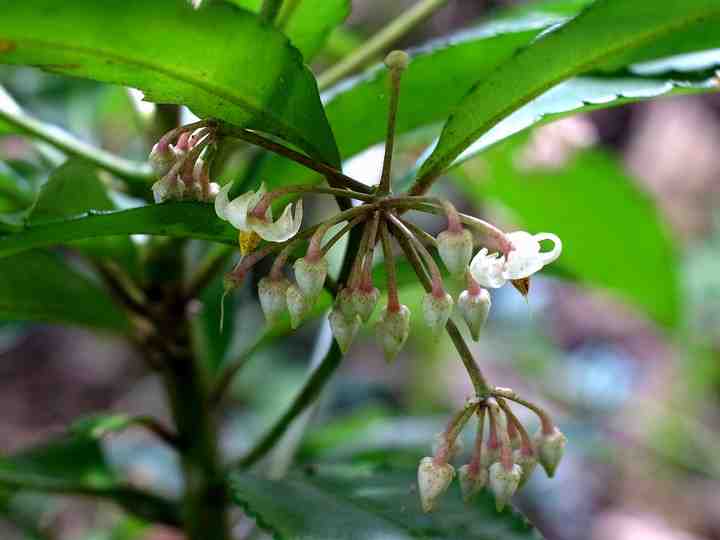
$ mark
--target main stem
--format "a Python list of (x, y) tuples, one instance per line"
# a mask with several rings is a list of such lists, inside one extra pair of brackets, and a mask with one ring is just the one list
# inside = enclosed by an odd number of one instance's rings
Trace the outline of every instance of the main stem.
[(230, 535), (227, 505), (229, 494), (223, 471), (218, 442), (218, 431), (210, 408), (208, 374), (193, 352), (187, 297), (182, 285), (182, 249), (174, 242), (155, 251), (150, 264), (152, 275), (156, 277), (147, 291), (147, 307), (153, 323), (153, 329), (144, 347), (150, 364), (158, 369), (162, 377), (176, 430), (184, 483), (182, 503), (182, 523), (187, 540), (229, 540)]

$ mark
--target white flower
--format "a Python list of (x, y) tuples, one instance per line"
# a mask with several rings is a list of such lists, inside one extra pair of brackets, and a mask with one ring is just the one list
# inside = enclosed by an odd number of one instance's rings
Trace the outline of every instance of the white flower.
[(293, 216), (291, 203), (286, 207), (281, 216), (273, 222), (272, 209), (268, 208), (263, 218), (252, 215), (252, 211), (261, 200), (267, 191), (263, 183), (257, 192), (249, 191), (230, 201), (228, 197), (232, 184), (228, 183), (222, 188), (215, 199), (215, 210), (218, 217), (229, 222), (237, 229), (242, 232), (254, 232), (263, 239), (270, 242), (283, 242), (289, 240), (299, 231), (302, 221), (302, 199), (298, 202)]
[[(497, 253), (489, 254), (486, 248), (481, 249), (471, 262), (470, 269), (473, 278), (484, 287), (498, 288), (504, 285), (507, 281), (527, 278), (555, 260), (560, 256), (562, 249), (562, 243), (556, 235), (549, 233), (541, 233), (532, 235), (524, 231), (516, 231), (505, 235), (514, 248), (505, 256), (501, 256)], [(540, 240), (551, 240), (554, 244), (553, 249), (547, 252), (541, 251)]]

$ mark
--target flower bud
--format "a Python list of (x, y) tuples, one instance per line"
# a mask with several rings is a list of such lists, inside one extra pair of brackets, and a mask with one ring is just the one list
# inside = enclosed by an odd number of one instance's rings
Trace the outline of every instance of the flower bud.
[(295, 329), (299, 327), (303, 320), (308, 314), (312, 308), (312, 303), (296, 284), (292, 284), (287, 288), (286, 297), (287, 306), (290, 316), (291, 327)]
[(480, 467), (476, 469), (470, 465), (463, 465), (458, 472), (458, 476), (463, 499), (466, 503), (471, 501), (473, 497), (483, 489), (487, 483), (488, 477), (488, 472), (486, 468)]
[(405, 52), (401, 50), (392, 50), (386, 57), (384, 62), (389, 69), (394, 69), (405, 70), (409, 62), (409, 55)]
[(286, 300), (287, 291), (290, 286), (290, 282), (287, 278), (273, 279), (270, 277), (263, 277), (258, 284), (258, 294), (260, 303), (267, 322), (271, 324), (277, 320), (287, 309), (287, 298)]
[(156, 175), (160, 177), (165, 176), (170, 171), (176, 160), (176, 156), (169, 144), (161, 141), (154, 145), (149, 155), (149, 161), (152, 168)]
[(486, 323), (491, 305), (491, 300), (489, 292), (485, 289), (480, 289), (480, 293), (473, 295), (467, 290), (463, 291), (458, 298), (458, 309), (466, 323), (468, 327), (473, 340), (478, 341), (480, 336), (480, 332)]
[(466, 270), (472, 257), (473, 245), (473, 237), (471, 232), (465, 228), (460, 231), (454, 231), (446, 230), (440, 233), (437, 237), (437, 246), (438, 252), (445, 266), (452, 275), (462, 275)]
[(397, 311), (390, 311), (387, 307), (382, 314), (376, 328), (378, 338), (382, 345), (385, 355), (386, 360), (389, 362), (395, 359), (404, 345), (409, 335), (410, 325), (410, 311), (405, 305), (401, 305)]
[(350, 347), (360, 327), (361, 322), (358, 316), (354, 315), (348, 319), (344, 314), (336, 305), (332, 310), (329, 316), (329, 322), (334, 336), (342, 353), (346, 354)]
[(337, 294), (335, 304), (337, 309), (339, 309), (345, 317), (349, 320), (353, 319), (358, 314), (356, 308), (354, 298), (357, 290), (349, 287), (345, 287)]
[(448, 293), (444, 293), (439, 297), (432, 292), (425, 295), (422, 306), (425, 323), (429, 326), (433, 334), (439, 334), (445, 326), (452, 312), (453, 306), (453, 302), (452, 298)]
[[(447, 454), (447, 459), (452, 460), (462, 453), (464, 445), (461, 439), (458, 436), (454, 441)], [(441, 447), (446, 442), (445, 435), (443, 432), (435, 434), (432, 446), (432, 454), (436, 456)]]
[(553, 432), (549, 434), (543, 433), (542, 428), (535, 436), (535, 443), (538, 455), (538, 460), (546, 472), (548, 477), (552, 478), (554, 476), (556, 469), (560, 462), (564, 453), (564, 449), (567, 439), (556, 426)]
[(359, 315), (363, 322), (367, 322), (371, 317), (380, 296), (380, 291), (375, 287), (366, 288), (362, 286), (354, 291), (353, 297), (353, 301), (356, 313)]
[(519, 465), (513, 464), (511, 470), (506, 470), (504, 466), (499, 462), (495, 462), (490, 466), (488, 475), (489, 485), (495, 497), (496, 503), (496, 508), (498, 512), (502, 510), (517, 490), (522, 476), (522, 470)]
[(537, 457), (534, 451), (528, 453), (522, 449), (518, 449), (513, 452), (513, 461), (522, 468), (522, 476), (518, 487), (522, 487), (527, 481), (537, 465)]
[(182, 200), (185, 192), (185, 185), (178, 177), (170, 175), (172, 176), (166, 176), (155, 182), (152, 186), (153, 198), (156, 203), (161, 203), (170, 200)]
[(435, 464), (432, 457), (424, 457), (420, 462), (417, 476), (419, 493), (421, 501), (421, 505), (424, 512), (429, 512), (433, 509), (436, 499), (445, 492), (452, 481), (455, 474), (454, 468), (448, 463), (440, 465)]
[(315, 261), (309, 260), (307, 256), (296, 260), (294, 267), (297, 284), (301, 291), (312, 301), (316, 299), (322, 290), (325, 282), (328, 270), (328, 262), (324, 257), (320, 257)]

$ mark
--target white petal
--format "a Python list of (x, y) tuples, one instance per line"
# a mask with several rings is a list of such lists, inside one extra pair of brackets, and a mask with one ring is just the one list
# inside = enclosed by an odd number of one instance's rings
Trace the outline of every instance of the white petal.
[(526, 278), (543, 268), (543, 261), (540, 253), (529, 253), (520, 251), (516, 249), (508, 253), (507, 262), (502, 275), (505, 279), (512, 280)]
[(227, 220), (226, 213), (227, 207), (229, 203), (228, 194), (232, 186), (232, 182), (229, 182), (221, 188), (219, 192), (215, 198), (215, 210), (217, 215), (220, 219)]
[(515, 250), (519, 251), (526, 254), (539, 253), (541, 248), (539, 243), (535, 237), (526, 231), (516, 231), (511, 233), (507, 233), (506, 237), (512, 244)]
[(548, 240), (552, 241), (554, 245), (552, 250), (549, 252), (540, 252), (540, 256), (543, 262), (543, 266), (549, 264), (555, 261), (560, 255), (562, 251), (562, 243), (558, 236), (551, 233), (537, 233), (534, 237), (538, 243), (543, 240)]
[(255, 192), (249, 191), (236, 198), (228, 204), (225, 210), (226, 219), (237, 229), (241, 231), (248, 231), (249, 227), (247, 223), (247, 214), (257, 203), (260, 197)]
[(263, 221), (251, 216), (248, 221), (250, 228), (258, 234), (263, 239), (270, 242), (283, 242), (293, 237), (299, 230), (302, 223), (302, 199), (296, 204), (296, 208), (293, 217), (292, 210), (292, 203), (287, 206), (278, 220), (274, 221), (269, 220)]
[(500, 257), (496, 254), (488, 255), (488, 249), (483, 247), (475, 256), (471, 262), (470, 269), (473, 278), (482, 286), (489, 288), (498, 288), (504, 285), (507, 281), (502, 275), (505, 264), (505, 257)]

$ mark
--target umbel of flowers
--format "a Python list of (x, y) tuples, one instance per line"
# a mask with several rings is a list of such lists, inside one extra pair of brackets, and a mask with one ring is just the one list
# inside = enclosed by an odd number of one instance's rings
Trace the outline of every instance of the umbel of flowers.
[[(531, 276), (558, 258), (562, 249), (560, 239), (551, 233), (505, 232), (490, 223), (459, 212), (448, 200), (424, 195), (417, 185), (407, 193), (393, 193), (390, 177), (400, 79), (409, 59), (405, 53), (396, 50), (385, 59), (389, 70), (389, 122), (380, 184), (371, 188), (337, 170), (248, 130), (207, 119), (168, 132), (153, 148), (150, 159), (160, 178), (152, 187), (156, 201), (191, 199), (214, 203), (216, 216), (237, 228), (241, 259), (225, 279), (226, 294), (237, 288), (262, 259), (274, 257), (270, 272), (258, 282), (259, 302), (269, 324), (288, 313), (292, 327), (296, 329), (311, 312), (323, 290), (329, 287), (327, 252), (346, 234), (358, 229), (348, 278), (330, 288), (336, 296), (328, 318), (339, 349), (346, 354), (361, 327), (371, 319), (382, 295), (372, 280), (373, 263), (379, 251), (385, 267), (387, 301), (380, 309), (374, 332), (388, 362), (396, 358), (409, 338), (411, 313), (399, 296), (395, 258), (398, 246), (426, 290), (420, 316), (432, 333), (448, 332), (472, 381), (476, 395), (450, 423), (433, 456), (422, 459), (417, 475), (422, 508), (429, 512), (456, 475), (450, 461), (457, 452), (457, 436), (471, 418), (477, 417), (478, 433), (471, 461), (459, 469), (460, 485), (466, 500), (487, 486), (494, 493), (500, 510), (531, 474), (538, 460), (552, 477), (562, 455), (565, 439), (543, 410), (508, 391), (492, 387), (486, 382), (454, 320), (462, 321), (472, 339), (478, 342), (491, 308), (490, 290), (512, 283), (524, 296), (529, 293)], [(220, 188), (209, 179), (217, 141), (232, 136), (269, 149), (324, 174), (330, 185), (292, 185), (269, 191), (263, 183), (258, 189), (235, 192), (231, 182)], [(343, 210), (323, 222), (303, 229), (302, 195), (331, 195), (341, 203)], [(508, 401), (519, 403), (538, 413), (542, 428), (533, 441), (509, 408)], [(447, 227), (435, 238), (407, 218), (413, 212), (436, 214), (446, 218)], [(465, 280), (466, 288), (455, 299), (447, 292), (443, 277), (448, 274)], [(272, 210), (289, 197), (298, 201), (286, 204), (276, 219)], [(542, 241), (552, 242), (550, 250), (543, 250)], [(431, 252), (437, 252), (445, 273)], [(299, 250), (304, 254), (293, 261)]]

